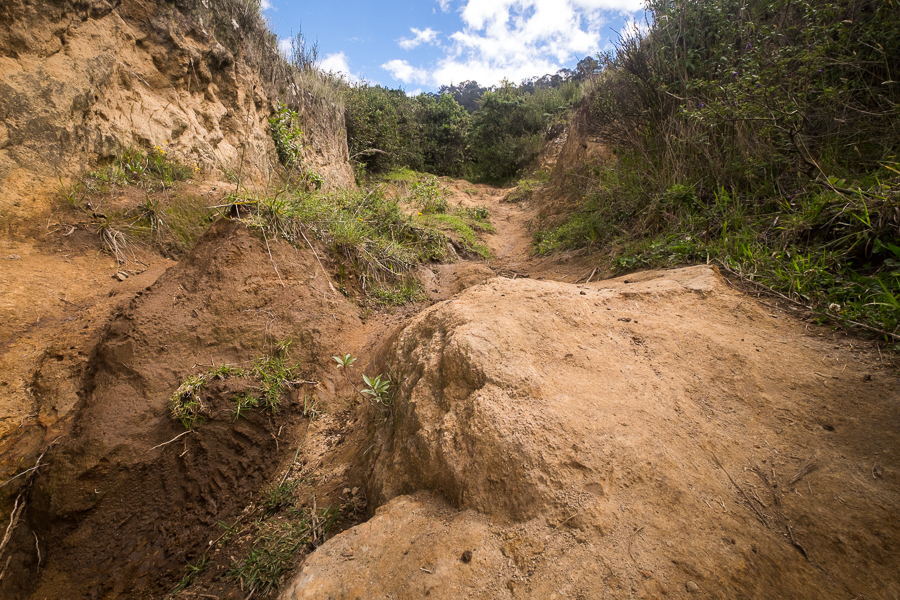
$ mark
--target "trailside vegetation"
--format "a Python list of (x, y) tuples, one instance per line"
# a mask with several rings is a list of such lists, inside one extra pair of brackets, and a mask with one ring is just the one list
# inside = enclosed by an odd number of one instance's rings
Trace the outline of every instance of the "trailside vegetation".
[(423, 94), (410, 98), (404, 92), (362, 82), (348, 87), (345, 97), (345, 117), (350, 155), (360, 173), (384, 173), (405, 167), (438, 175), (463, 176), (479, 181), (502, 183), (511, 181), (540, 151), (544, 134), (550, 125), (565, 119), (567, 112), (581, 100), (581, 79), (558, 75), (547, 78), (548, 84), (536, 86), (533, 80), (517, 86), (505, 81), (499, 88), (479, 88), (471, 82), (478, 99), (467, 98), (474, 110), (467, 110), (449, 89), (440, 94)]
[(648, 27), (618, 41), (616, 49), (603, 58), (604, 69), (586, 102), (592, 130), (613, 150), (616, 159), (594, 167), (588, 178), (573, 178), (571, 191), (581, 207), (561, 226), (535, 234), (537, 252), (591, 245), (607, 249), (621, 270), (700, 261), (713, 262), (818, 311), (821, 315), (876, 330), (890, 340), (900, 341), (900, 61), (900, 11), (892, 0), (721, 0), (711, 3), (682, 0), (649, 0)]

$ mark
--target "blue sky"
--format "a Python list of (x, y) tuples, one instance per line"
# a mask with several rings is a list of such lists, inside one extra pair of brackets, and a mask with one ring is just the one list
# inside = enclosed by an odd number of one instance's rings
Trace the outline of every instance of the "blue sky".
[(394, 88), (402, 88), (410, 94), (437, 90), (441, 85), (476, 79), (481, 85), (494, 85), (505, 77), (518, 84), (523, 78), (553, 73), (563, 67), (572, 68), (581, 59), (608, 48), (618, 35), (636, 20), (643, 21), (642, 0), (389, 0), (377, 2), (354, 0), (307, 1), (293, 0), (262, 0), (263, 11), (284, 49), (289, 47), (289, 39), (301, 28), (307, 39), (319, 41), (320, 68), (343, 73), (352, 80), (360, 79)]

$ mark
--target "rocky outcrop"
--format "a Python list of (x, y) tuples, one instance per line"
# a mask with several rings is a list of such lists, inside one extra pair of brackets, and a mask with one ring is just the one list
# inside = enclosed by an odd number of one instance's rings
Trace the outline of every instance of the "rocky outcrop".
[(873, 377), (861, 357), (805, 332), (733, 290), (708, 266), (650, 273), (583, 286), (526, 280), (495, 279), (423, 312), (399, 335), (389, 362), (399, 388), (392, 421), (385, 425), (368, 495), (381, 507), (370, 522), (335, 537), (310, 557), (282, 598), (424, 597), (430, 590), (443, 598), (490, 598), (703, 597), (741, 598), (895, 596), (899, 561), (894, 545), (900, 530), (894, 515), (900, 502), (897, 478), (872, 475), (872, 462), (897, 448), (898, 391), (887, 377)]

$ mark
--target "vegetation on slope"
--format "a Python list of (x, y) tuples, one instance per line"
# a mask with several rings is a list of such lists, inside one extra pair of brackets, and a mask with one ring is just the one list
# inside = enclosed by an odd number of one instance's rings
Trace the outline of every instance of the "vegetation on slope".
[(880, 330), (897, 341), (900, 313), (900, 92), (896, 65), (900, 64), (900, 12), (890, 0), (800, 0), (693, 2), (685, 0), (650, 0), (650, 29), (624, 39), (605, 59), (604, 72), (587, 102), (593, 130), (614, 150), (616, 160), (594, 167), (588, 178), (573, 179), (571, 191), (581, 208), (558, 228), (535, 234), (538, 252), (589, 245), (608, 249), (620, 270), (710, 260), (830, 316)]
[(362, 83), (349, 87), (345, 96), (346, 116), (350, 154), (364, 172), (381, 173), (404, 167), (440, 175), (465, 176), (475, 180), (497, 183), (508, 182), (530, 163), (540, 150), (548, 126), (565, 118), (566, 113), (581, 99), (581, 83), (575, 79), (555, 81), (553, 86), (535, 87), (533, 82), (526, 82), (519, 86), (506, 82), (497, 89), (482, 89), (473, 112), (467, 111), (449, 91), (441, 94), (409, 97), (401, 90), (394, 90)]

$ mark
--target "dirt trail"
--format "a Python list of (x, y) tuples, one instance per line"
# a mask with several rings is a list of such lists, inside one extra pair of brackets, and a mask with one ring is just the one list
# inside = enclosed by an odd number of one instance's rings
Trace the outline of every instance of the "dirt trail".
[(548, 257), (539, 257), (532, 254), (532, 232), (540, 207), (532, 201), (516, 203), (505, 200), (511, 190), (483, 184), (473, 184), (464, 180), (443, 179), (442, 184), (447, 188), (450, 204), (469, 208), (486, 207), (490, 212), (490, 220), (496, 231), (481, 235), (491, 252), (491, 257), (488, 261), (466, 260), (429, 267), (421, 276), (433, 300), (445, 300), (475, 284), (496, 276), (515, 278), (520, 277), (572, 282), (577, 278), (584, 280), (592, 270), (589, 259), (583, 256), (575, 257), (565, 254)]
[[(895, 597), (900, 595), (896, 543), (900, 536), (896, 430), (898, 398), (895, 374), (858, 340), (810, 326), (737, 291), (708, 267), (646, 273), (577, 285), (595, 271), (589, 256), (532, 257), (530, 227), (540, 206), (504, 202), (508, 190), (444, 179), (453, 204), (488, 207), (496, 233), (482, 235), (493, 257), (420, 267), (417, 272), (429, 295), (428, 303), (368, 314), (333, 290), (315, 255), (282, 242), (262, 243), (236, 222), (217, 221), (192, 253), (178, 263), (150, 254), (123, 282), (87, 230), (70, 231), (61, 214), (35, 243), (6, 243), (10, 258), (0, 263), (9, 340), (0, 350), (8, 412), (4, 421), (5, 467), (10, 474), (29, 466), (27, 457), (61, 435), (35, 485), (25, 523), (16, 530), (5, 590), (18, 597), (163, 597), (222, 530), (216, 523), (254, 514), (259, 491), (287, 478), (306, 505), (342, 507), (334, 537), (306, 559), (283, 597), (506, 598), (594, 597)], [(182, 431), (168, 416), (165, 403), (180, 381), (200, 365), (249, 362), (276, 339), (294, 337), (312, 388), (293, 390), (289, 406), (277, 417), (233, 421), (226, 402), (238, 389), (226, 382), (210, 390), (211, 420), (200, 432), (158, 449)], [(390, 420), (374, 411), (334, 368), (330, 356), (348, 352), (360, 359), (349, 375), (391, 373), (398, 390)], [(212, 546), (209, 565), (182, 597), (245, 598), (237, 582), (224, 577), (236, 549)], [(323, 414), (313, 422), (300, 414), (305, 394), (312, 394)], [(35, 539), (44, 552), (40, 566), (34, 553)]]
[(738, 597), (896, 597), (900, 592), (898, 553), (900, 490), (896, 467), (898, 395), (895, 374), (858, 340), (797, 321), (763, 301), (741, 294), (709, 266), (645, 273), (579, 285), (562, 282), (586, 279), (592, 268), (585, 260), (530, 257), (528, 224), (535, 208), (502, 203), (500, 190), (453, 181), (454, 199), (467, 206), (487, 205), (499, 232), (486, 237), (495, 257), (486, 263), (461, 262), (434, 268), (438, 303), (414, 317), (386, 349), (400, 387), (389, 426), (376, 428), (376, 456), (367, 489), (369, 501), (379, 507), (373, 519), (333, 538), (309, 557), (281, 598), (419, 598), (430, 595), (446, 598)]

